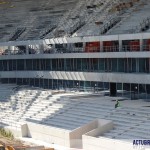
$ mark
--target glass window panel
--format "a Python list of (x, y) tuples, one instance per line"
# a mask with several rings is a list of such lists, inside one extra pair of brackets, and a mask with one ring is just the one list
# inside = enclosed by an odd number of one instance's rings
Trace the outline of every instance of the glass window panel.
[(112, 62), (112, 72), (117, 72), (117, 59), (113, 59), (111, 60)]
[(80, 58), (75, 60), (77, 60), (76, 64), (77, 62), (77, 71), (82, 71), (82, 59)]
[(24, 60), (22, 59), (18, 60), (17, 61), (17, 70), (24, 70)]
[(32, 65), (33, 67), (32, 63), (32, 60), (31, 59), (27, 59), (26, 62), (26, 66), (27, 70), (32, 70)]
[(133, 58), (132, 61), (132, 72), (136, 72), (136, 59)]
[(140, 72), (144, 73), (145, 71), (145, 59), (139, 59), (139, 72)]
[(100, 72), (104, 72), (105, 64), (105, 63), (104, 59), (99, 59), (99, 70)]
[(57, 60), (56, 59), (52, 59), (52, 69), (53, 71), (57, 70)]
[(124, 66), (124, 59), (118, 59), (118, 72), (124, 72), (125, 71)]

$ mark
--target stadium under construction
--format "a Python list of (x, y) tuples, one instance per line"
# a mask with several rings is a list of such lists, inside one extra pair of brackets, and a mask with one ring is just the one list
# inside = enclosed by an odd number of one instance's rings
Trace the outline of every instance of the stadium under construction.
[[(76, 148), (82, 148), (85, 150), (104, 150), (108, 149), (113, 150), (130, 150), (134, 149), (132, 139), (148, 139), (150, 135), (147, 131), (149, 130), (149, 115), (150, 85), (150, 0), (66, 0), (56, 0), (52, 4), (52, 0), (45, 0), (34, 2), (32, 0), (24, 1), (20, 0), (16, 1), (11, 1), (7, 0), (0, 3), (0, 21), (0, 90), (0, 107), (1, 113), (0, 122), (2, 127), (6, 127), (12, 131), (16, 136), (28, 137), (50, 143), (54, 143), (65, 147)], [(120, 100), (122, 104), (121, 108), (114, 109), (114, 100)]]

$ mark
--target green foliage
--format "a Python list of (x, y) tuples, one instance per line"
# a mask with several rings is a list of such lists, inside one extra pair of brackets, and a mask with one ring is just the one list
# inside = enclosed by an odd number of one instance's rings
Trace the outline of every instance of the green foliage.
[(14, 139), (14, 136), (12, 132), (3, 128), (0, 128), (0, 135), (4, 137), (8, 138), (12, 140)]

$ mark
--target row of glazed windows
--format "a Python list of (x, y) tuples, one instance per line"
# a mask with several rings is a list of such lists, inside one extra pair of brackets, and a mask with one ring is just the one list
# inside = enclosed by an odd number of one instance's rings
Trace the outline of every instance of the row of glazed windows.
[(73, 59), (29, 59), (7, 60), (0, 60), (0, 71), (26, 71), (24, 70), (33, 71), (70, 71), (89, 72), (121, 72), (130, 73), (134, 72), (145, 73), (149, 73), (150, 71), (150, 59), (146, 58), (140, 58), (142, 59), (136, 58), (107, 58), (103, 59), (95, 58), (77, 58)]
[[(109, 94), (110, 83), (108, 82), (101, 82), (87, 81), (69, 80), (62, 80), (50, 79), (32, 78), (2, 78), (1, 81), (3, 83), (15, 83), (19, 85), (28, 85), (36, 87), (38, 87), (46, 89), (60, 90), (79, 91), (85, 91), (100, 92), (104, 92), (105, 94)], [(120, 96), (124, 96), (128, 97), (135, 96), (138, 98), (150, 98), (150, 85), (148, 84), (143, 84), (125, 83), (116, 83), (117, 87), (117, 95)]]

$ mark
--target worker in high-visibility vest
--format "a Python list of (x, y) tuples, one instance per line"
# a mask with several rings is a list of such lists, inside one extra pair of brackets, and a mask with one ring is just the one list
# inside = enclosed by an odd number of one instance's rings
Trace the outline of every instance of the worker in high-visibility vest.
[(120, 106), (120, 104), (118, 100), (116, 100), (115, 108), (121, 107)]

